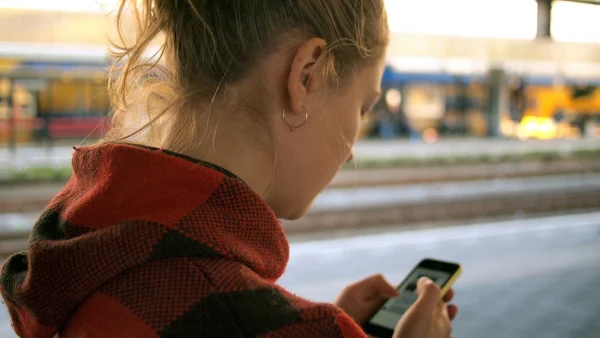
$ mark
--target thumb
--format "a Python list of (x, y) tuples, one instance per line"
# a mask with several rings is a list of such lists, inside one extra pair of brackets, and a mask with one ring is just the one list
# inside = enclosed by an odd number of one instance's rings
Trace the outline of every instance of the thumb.
[(439, 287), (430, 279), (426, 277), (421, 277), (423, 278), (419, 279), (417, 288), (418, 298), (415, 304), (420, 310), (428, 312), (433, 312), (436, 308), (441, 298), (441, 291)]

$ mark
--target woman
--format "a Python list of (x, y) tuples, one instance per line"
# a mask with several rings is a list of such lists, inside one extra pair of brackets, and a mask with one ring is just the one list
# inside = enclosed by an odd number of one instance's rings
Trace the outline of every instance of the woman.
[[(351, 337), (365, 337), (360, 327), (387, 297), (397, 296), (395, 289), (377, 275), (345, 288), (335, 305), (313, 303), (293, 295), (275, 284), (286, 268), (289, 247), (278, 219), (296, 219), (305, 214), (314, 198), (352, 156), (352, 146), (357, 137), (361, 115), (369, 111), (378, 100), (389, 35), (383, 0), (307, 0), (285, 1), (231, 0), (148, 0), (127, 3), (123, 0), (119, 12), (120, 23), (136, 17), (137, 37), (131, 45), (120, 46), (116, 68), (112, 71), (113, 128), (99, 145), (74, 149), (73, 176), (65, 188), (55, 197), (32, 230), (28, 252), (12, 256), (3, 267), (1, 279), (2, 293), (17, 333), (23, 337)], [(419, 299), (398, 325), (395, 336), (405, 338), (448, 338), (451, 319), (458, 309), (440, 300), (440, 290), (429, 280), (420, 281)], [(149, 44), (163, 40), (160, 58), (145, 57)]]

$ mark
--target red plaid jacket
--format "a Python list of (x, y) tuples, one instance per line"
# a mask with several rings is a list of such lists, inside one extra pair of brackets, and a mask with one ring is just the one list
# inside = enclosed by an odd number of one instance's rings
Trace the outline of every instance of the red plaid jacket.
[(346, 315), (333, 305), (313, 303), (295, 296), (273, 283), (284, 273), (289, 253), (288, 243), (276, 217), (266, 204), (243, 183), (225, 170), (195, 160), (158, 150), (125, 145), (105, 145), (77, 149), (73, 159), (74, 174), (64, 189), (55, 197), (33, 228), (27, 252), (12, 255), (4, 264), (0, 278), (2, 296), (9, 310), (15, 331), (22, 337), (350, 337), (365, 337), (364, 332)]

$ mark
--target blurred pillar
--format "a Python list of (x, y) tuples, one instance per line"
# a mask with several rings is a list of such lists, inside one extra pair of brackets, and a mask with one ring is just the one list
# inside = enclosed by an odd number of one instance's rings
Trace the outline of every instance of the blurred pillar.
[(53, 90), (53, 81), (49, 80), (46, 92), (47, 111), (43, 112), (44, 118), (44, 128), (46, 141), (49, 149), (53, 147), (53, 139), (51, 131), (51, 125), (52, 119), (50, 114), (54, 111), (52, 94)]
[(14, 108), (14, 99), (13, 79), (9, 78), (10, 89), (9, 94), (7, 98), (8, 114), (8, 120), (9, 124), (8, 129), (8, 138), (10, 152), (14, 154), (16, 151), (16, 119)]
[(505, 88), (506, 72), (500, 68), (492, 68), (488, 74), (488, 90), (487, 95), (488, 99), (487, 110), (488, 136), (493, 137), (498, 137), (502, 135), (500, 125), (501, 121), (502, 105), (503, 92)]
[(538, 7), (537, 18), (537, 38), (546, 39), (551, 39), (551, 22), (552, 0), (537, 0)]

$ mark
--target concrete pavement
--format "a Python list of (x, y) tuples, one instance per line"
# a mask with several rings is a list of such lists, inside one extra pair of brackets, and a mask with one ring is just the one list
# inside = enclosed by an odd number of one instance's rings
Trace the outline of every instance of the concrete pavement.
[(346, 238), (293, 243), (290, 264), (281, 284), (299, 295), (318, 301), (332, 301), (343, 287), (371, 274), (382, 273), (393, 283), (398, 283), (424, 256), (455, 261), (462, 264), (464, 273), (455, 285), (456, 301), (461, 311), (454, 324), (454, 337), (479, 338), (600, 338), (600, 295), (597, 291), (597, 283), (600, 277), (600, 213), (584, 214), (501, 222), (416, 231), (394, 231), (380, 233)]
[[(291, 257), (287, 271), (279, 283), (291, 291), (315, 301), (332, 301), (343, 287), (371, 274), (382, 273), (393, 283), (399, 282), (420, 259), (427, 257), (456, 261), (462, 264), (464, 273), (455, 285), (456, 301), (461, 310), (454, 324), (453, 336), (468, 338), (600, 338), (600, 295), (597, 291), (597, 284), (600, 277), (600, 212), (533, 219), (517, 219), (509, 221), (415, 231), (395, 230), (377, 234), (354, 233), (345, 238), (324, 238), (309, 241), (291, 237)], [(16, 337), (11, 331), (6, 311), (0, 306), (0, 337)]]

